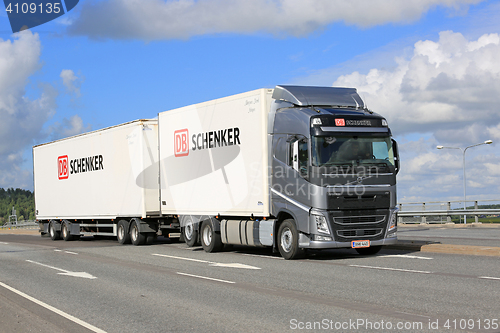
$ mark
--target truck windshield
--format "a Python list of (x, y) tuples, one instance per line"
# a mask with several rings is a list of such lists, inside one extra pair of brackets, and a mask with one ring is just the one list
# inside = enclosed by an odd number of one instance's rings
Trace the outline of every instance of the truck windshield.
[(354, 136), (312, 136), (312, 164), (317, 167), (328, 166), (339, 166), (370, 165), (388, 167), (394, 166), (394, 155), (391, 140), (389, 136), (374, 137)]

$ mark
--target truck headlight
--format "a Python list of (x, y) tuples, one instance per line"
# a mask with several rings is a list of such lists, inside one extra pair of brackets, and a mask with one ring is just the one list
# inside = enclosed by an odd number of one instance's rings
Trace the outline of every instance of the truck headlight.
[(316, 223), (317, 231), (320, 233), (322, 233), (330, 235), (328, 224), (325, 217), (321, 215), (313, 215), (315, 223)]
[(386, 238), (389, 238), (396, 237), (397, 223), (397, 210), (395, 210), (391, 215), (389, 223), (387, 229), (387, 234)]
[(388, 227), (388, 232), (390, 232), (396, 229), (397, 223), (397, 214), (395, 211), (391, 216)]

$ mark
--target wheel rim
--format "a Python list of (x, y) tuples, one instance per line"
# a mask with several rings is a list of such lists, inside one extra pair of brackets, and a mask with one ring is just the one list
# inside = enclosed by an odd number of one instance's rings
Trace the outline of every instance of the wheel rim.
[(67, 226), (68, 225), (64, 224), (62, 230), (63, 237), (66, 238), (67, 236), (68, 231), (67, 230)]
[(186, 225), (184, 229), (184, 236), (187, 240), (191, 240), (193, 236), (193, 225), (194, 224), (190, 223)]
[(211, 243), (212, 239), (212, 235), (210, 226), (206, 226), (203, 230), (203, 240), (205, 244), (205, 245), (209, 246)]
[(53, 224), (51, 224), (50, 227), (50, 233), (51, 237), (54, 237), (55, 232)]
[(132, 228), (131, 233), (131, 237), (133, 241), (136, 241), (138, 236), (138, 231), (136, 226), (135, 224)]
[(286, 252), (290, 252), (292, 248), (293, 242), (293, 235), (290, 229), (289, 228), (285, 228), (287, 229), (284, 229), (281, 235), (281, 245), (282, 249)]
[(125, 233), (123, 225), (119, 225), (118, 228), (118, 238), (120, 239), (124, 239)]

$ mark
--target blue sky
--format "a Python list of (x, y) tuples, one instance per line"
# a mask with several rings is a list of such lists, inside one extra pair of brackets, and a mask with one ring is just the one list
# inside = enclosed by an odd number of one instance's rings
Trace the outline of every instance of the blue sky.
[(32, 189), (32, 145), (141, 118), (152, 118), (162, 111), (263, 87), (273, 87), (278, 84), (295, 84), (356, 87), (371, 109), (387, 117), (402, 154), (402, 170), (398, 177), (399, 201), (450, 200), (462, 198), (462, 156), (458, 150), (435, 150), (436, 145), (463, 147), (490, 139), (494, 144), (467, 150), (467, 192), (470, 199), (500, 199), (500, 111), (500, 5), (499, 1), (461, 0), (360, 1), (318, 0), (301, 1), (289, 0), (197, 0), (166, 1), (156, 0), (82, 0), (71, 12), (55, 20), (19, 34), (12, 34), (6, 13), (0, 13), (0, 187), (16, 187)]

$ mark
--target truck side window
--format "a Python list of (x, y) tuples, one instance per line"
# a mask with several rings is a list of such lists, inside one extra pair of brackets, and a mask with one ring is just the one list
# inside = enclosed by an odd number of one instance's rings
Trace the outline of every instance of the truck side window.
[(307, 140), (305, 139), (301, 139), (298, 143), (298, 147), (299, 167), (299, 172), (302, 177), (307, 178), (308, 176), (308, 147)]
[(295, 138), (290, 141), (289, 150), (289, 157), (288, 164), (294, 169), (299, 172), (302, 177), (307, 178), (308, 176), (308, 157), (309, 159), (307, 141), (305, 138), (299, 139)]

